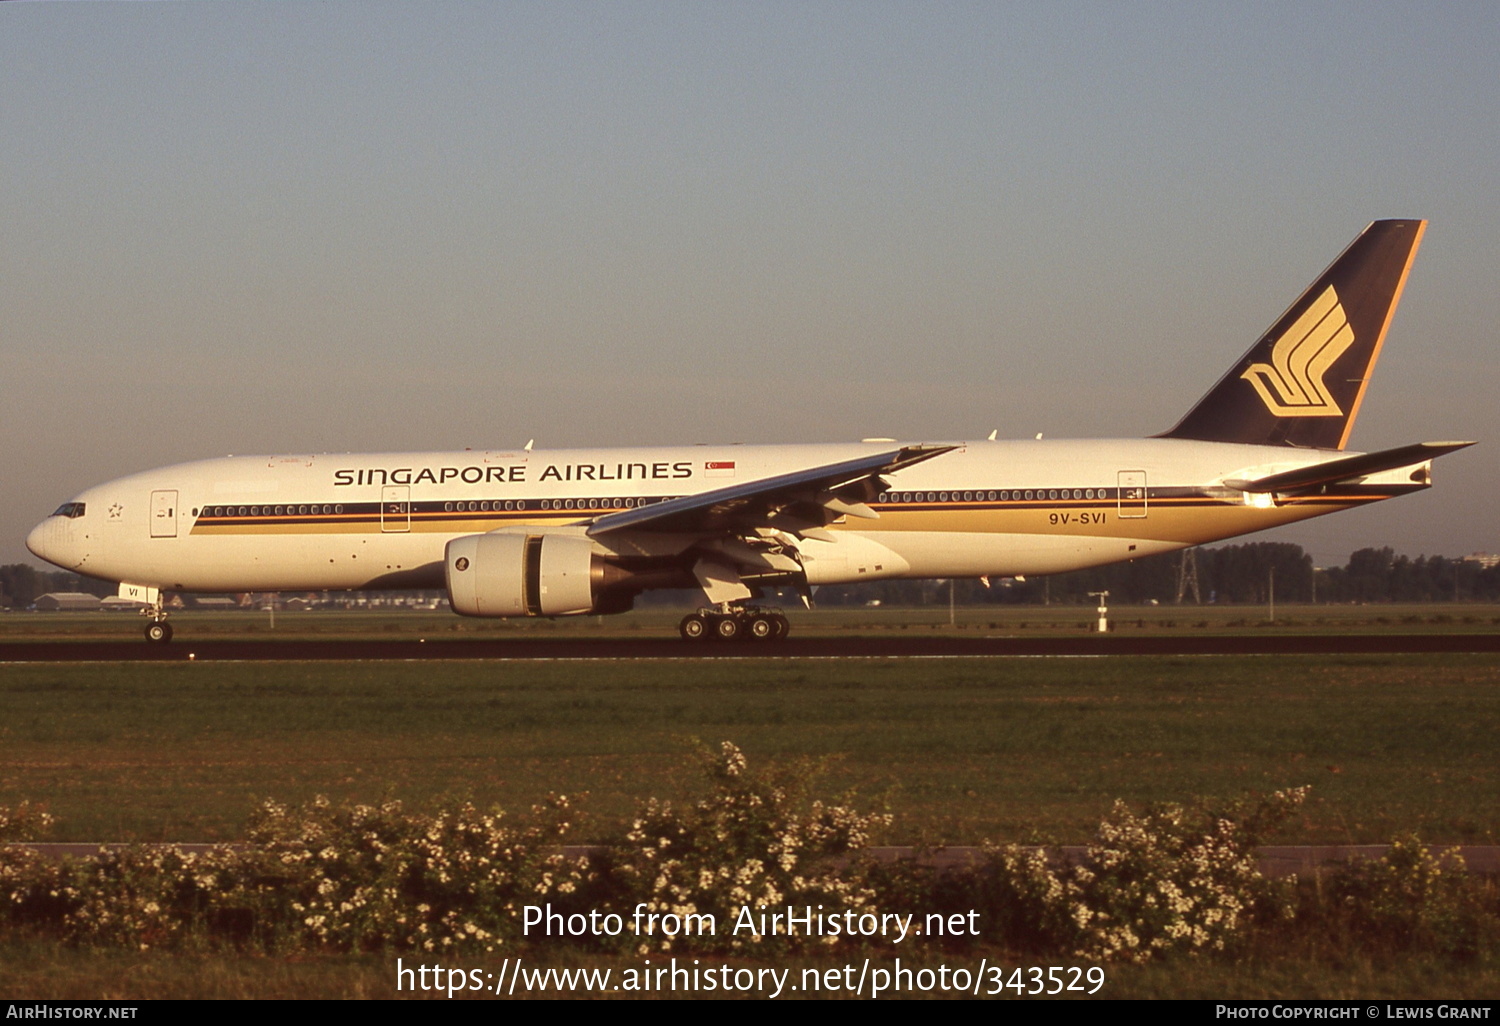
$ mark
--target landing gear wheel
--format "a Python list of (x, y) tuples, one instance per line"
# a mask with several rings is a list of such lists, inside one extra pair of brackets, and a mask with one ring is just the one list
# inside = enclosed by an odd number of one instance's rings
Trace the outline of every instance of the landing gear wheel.
[(166, 621), (151, 621), (144, 629), (144, 635), (148, 642), (164, 644), (171, 640), (173, 633), (172, 627)]
[(714, 607), (704, 607), (682, 618), (679, 624), (679, 633), (684, 640), (693, 641), (708, 638), (716, 638), (722, 641), (774, 641), (782, 639), (788, 634), (789, 622), (783, 614), (774, 609), (759, 607), (743, 607), (724, 603)]

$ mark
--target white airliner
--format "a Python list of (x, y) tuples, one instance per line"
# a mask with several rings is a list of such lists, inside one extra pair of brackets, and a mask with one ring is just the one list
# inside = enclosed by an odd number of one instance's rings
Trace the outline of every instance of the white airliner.
[(476, 617), (518, 617), (621, 612), (645, 589), (700, 587), (709, 604), (680, 623), (684, 637), (773, 638), (786, 634), (786, 618), (748, 603), (765, 590), (901, 578), (1018, 576), (1055, 573), (1126, 560), (1261, 530), (1430, 487), (1430, 460), (1471, 443), (1431, 441), (1371, 454), (1350, 454), (1344, 448), (1422, 235), (1424, 221), (1392, 220), (1371, 223), (1172, 430), (1148, 439), (995, 441), (908, 445), (880, 439), (851, 444), (239, 457), (205, 460), (127, 476), (87, 490), (38, 525), (26, 540), (32, 553), (67, 570), (121, 582), (121, 593), (149, 603), (148, 639), (170, 640), (162, 593), (447, 587), (455, 612)]

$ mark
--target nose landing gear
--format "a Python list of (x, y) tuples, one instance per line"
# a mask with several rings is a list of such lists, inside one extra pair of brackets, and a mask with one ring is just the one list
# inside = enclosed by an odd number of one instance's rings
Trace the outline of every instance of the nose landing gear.
[(142, 609), (142, 614), (150, 618), (143, 631), (146, 641), (155, 644), (165, 644), (171, 641), (173, 634), (172, 626), (167, 622), (168, 614), (164, 606), (161, 591), (152, 587), (147, 593), (150, 604), (148, 609)]
[(789, 620), (777, 610), (754, 607), (742, 607), (725, 604), (719, 607), (701, 609), (684, 617), (679, 625), (679, 631), (684, 640), (697, 641), (713, 638), (723, 641), (775, 641), (786, 637), (789, 631)]

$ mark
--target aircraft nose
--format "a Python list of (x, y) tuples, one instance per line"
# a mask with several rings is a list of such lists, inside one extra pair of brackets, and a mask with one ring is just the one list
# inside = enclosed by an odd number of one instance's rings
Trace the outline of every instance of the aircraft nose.
[(52, 523), (53, 518), (48, 518), (34, 527), (26, 538), (26, 546), (31, 553), (48, 562), (55, 562), (51, 554), (55, 551), (54, 537), (55, 533)]
[(62, 518), (53, 515), (37, 525), (28, 535), (26, 541), (27, 548), (36, 556), (54, 565), (73, 570), (79, 562), (73, 555), (66, 523)]

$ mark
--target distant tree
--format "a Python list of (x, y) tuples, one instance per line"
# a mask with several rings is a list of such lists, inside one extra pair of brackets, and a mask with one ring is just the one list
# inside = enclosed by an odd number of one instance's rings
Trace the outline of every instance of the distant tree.
[(116, 594), (118, 587), (115, 583), (66, 571), (43, 571), (26, 564), (0, 565), (0, 606), (25, 609), (39, 596), (54, 592), (82, 592), (102, 597)]
[(24, 608), (32, 602), (38, 593), (36, 585), (38, 574), (34, 568), (26, 564), (12, 564), (0, 566), (0, 605), (17, 608)]
[(1300, 546), (1288, 543), (1258, 542), (1199, 551), (1200, 586), (1214, 593), (1218, 601), (1241, 603), (1263, 603), (1269, 600), (1273, 570), (1276, 597), (1288, 601), (1308, 601), (1311, 597), (1313, 568), (1311, 559)]
[(1351, 554), (1346, 570), (1349, 600), (1367, 602), (1388, 600), (1390, 594), (1390, 576), (1395, 559), (1393, 550), (1389, 547), (1360, 549)]
[(1476, 562), (1467, 564), (1471, 569), (1469, 576), (1469, 584), (1470, 590), (1464, 597), (1472, 599), (1491, 601), (1500, 600), (1500, 565), (1483, 568)]

